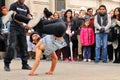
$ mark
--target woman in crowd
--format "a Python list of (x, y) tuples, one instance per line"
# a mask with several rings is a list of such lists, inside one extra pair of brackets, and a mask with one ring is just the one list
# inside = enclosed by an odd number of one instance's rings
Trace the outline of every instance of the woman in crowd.
[(59, 19), (60, 17), (59, 13), (58, 12), (54, 12), (53, 16), (55, 19)]
[(86, 8), (85, 7), (81, 7), (79, 16), (78, 17), (75, 22), (75, 26), (77, 30), (77, 34), (78, 46), (78, 53), (79, 61), (82, 61), (83, 58), (82, 47), (80, 40), (80, 31), (86, 17), (87, 17), (86, 14)]
[[(107, 44), (108, 56), (109, 62), (113, 61), (113, 48), (112, 41), (109, 39), (110, 33), (109, 31), (108, 38), (108, 46)], [(114, 10), (112, 10), (108, 13), (111, 18), (112, 18), (114, 14)], [(112, 26), (110, 30), (113, 29)]]
[[(65, 23), (67, 27), (66, 33), (64, 37), (65, 41), (66, 39), (67, 45), (64, 49), (66, 50), (66, 54), (65, 52), (66, 56), (66, 59), (65, 57), (66, 62), (68, 62), (70, 57), (71, 57), (71, 56), (70, 52), (71, 54), (70, 49), (70, 45), (71, 37), (72, 37), (74, 33), (73, 29), (74, 31), (74, 23), (72, 15), (72, 11), (73, 10), (69, 9), (65, 12), (63, 20)], [(71, 61), (74, 61), (72, 58)]]
[(115, 8), (113, 17), (112, 18), (112, 28), (113, 26), (117, 35), (117, 39), (113, 42), (113, 47), (115, 51), (115, 59), (113, 63), (120, 63), (120, 7), (116, 7), (118, 8)]

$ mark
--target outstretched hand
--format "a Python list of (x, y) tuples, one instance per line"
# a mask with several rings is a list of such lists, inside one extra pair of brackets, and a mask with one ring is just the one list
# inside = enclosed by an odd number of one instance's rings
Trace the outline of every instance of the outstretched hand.
[(30, 73), (27, 75), (32, 76), (38, 76), (39, 74)]
[(49, 75), (53, 75), (53, 72), (47, 72), (44, 74)]
[(40, 74), (36, 74), (31, 71), (30, 71), (28, 75), (31, 76), (38, 76)]

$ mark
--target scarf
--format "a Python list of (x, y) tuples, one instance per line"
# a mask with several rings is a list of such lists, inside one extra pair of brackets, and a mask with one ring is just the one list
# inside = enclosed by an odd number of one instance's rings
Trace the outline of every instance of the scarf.
[[(97, 16), (97, 21), (100, 26), (106, 26), (108, 22), (108, 18), (107, 13), (101, 14), (102, 13), (98, 13)], [(103, 23), (101, 25), (101, 17), (103, 19)]]

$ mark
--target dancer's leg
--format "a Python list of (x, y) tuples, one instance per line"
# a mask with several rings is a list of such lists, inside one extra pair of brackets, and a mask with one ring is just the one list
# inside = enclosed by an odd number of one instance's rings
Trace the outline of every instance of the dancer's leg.
[(58, 19), (46, 20), (42, 19), (40, 15), (39, 15), (35, 18), (31, 20), (29, 19), (31, 18), (28, 18), (19, 14), (14, 14), (13, 10), (12, 12), (11, 10), (8, 14), (8, 16), (7, 14), (3, 20), (3, 23), (6, 24), (8, 20), (9, 22), (10, 18), (15, 19), (21, 22), (23, 22), (27, 24), (29, 24), (27, 25), (33, 28), (34, 26), (34, 28), (38, 28), (42, 33), (48, 34), (52, 34), (58, 37), (60, 37), (64, 35), (66, 30), (66, 26), (64, 22), (62, 20)]
[(6, 24), (7, 22), (12, 20), (15, 19), (21, 22), (23, 22), (27, 24), (30, 20), (30, 18), (24, 16), (19, 14), (17, 14), (13, 11), (9, 11), (7, 15), (5, 16), (4, 17), (2, 21), (3, 21), (3, 24)]
[[(29, 26), (39, 29), (40, 32), (47, 34), (52, 34), (58, 37), (60, 37), (64, 35), (66, 30), (66, 26), (64, 22), (62, 20), (58, 19), (46, 20), (40, 19), (40, 17), (38, 18), (38, 17), (32, 20), (30, 20), (30, 22), (28, 24)], [(37, 22), (39, 23), (36, 23)]]

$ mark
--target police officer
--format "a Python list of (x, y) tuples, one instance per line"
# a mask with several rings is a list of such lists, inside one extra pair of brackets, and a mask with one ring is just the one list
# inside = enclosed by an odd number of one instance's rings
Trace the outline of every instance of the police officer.
[[(22, 23), (24, 22), (20, 22), (16, 20), (12, 20), (11, 22), (10, 29), (10, 36), (9, 38), (10, 42), (7, 48), (6, 54), (4, 60), (4, 70), (6, 71), (10, 71), (10, 69), (9, 65), (11, 62), (11, 61), (14, 57), (14, 53), (15, 53), (14, 51), (17, 45), (19, 47), (19, 51), (22, 62), (22, 69), (23, 69), (31, 70), (31, 68), (27, 63), (28, 58), (27, 47), (26, 37), (25, 32), (25, 28), (28, 27), (27, 24)], [(18, 1), (10, 5), (10, 10), (12, 10), (16, 12), (18, 14), (20, 14), (27, 17), (30, 13), (29, 8), (24, 4), (25, 0), (18, 0)]]

